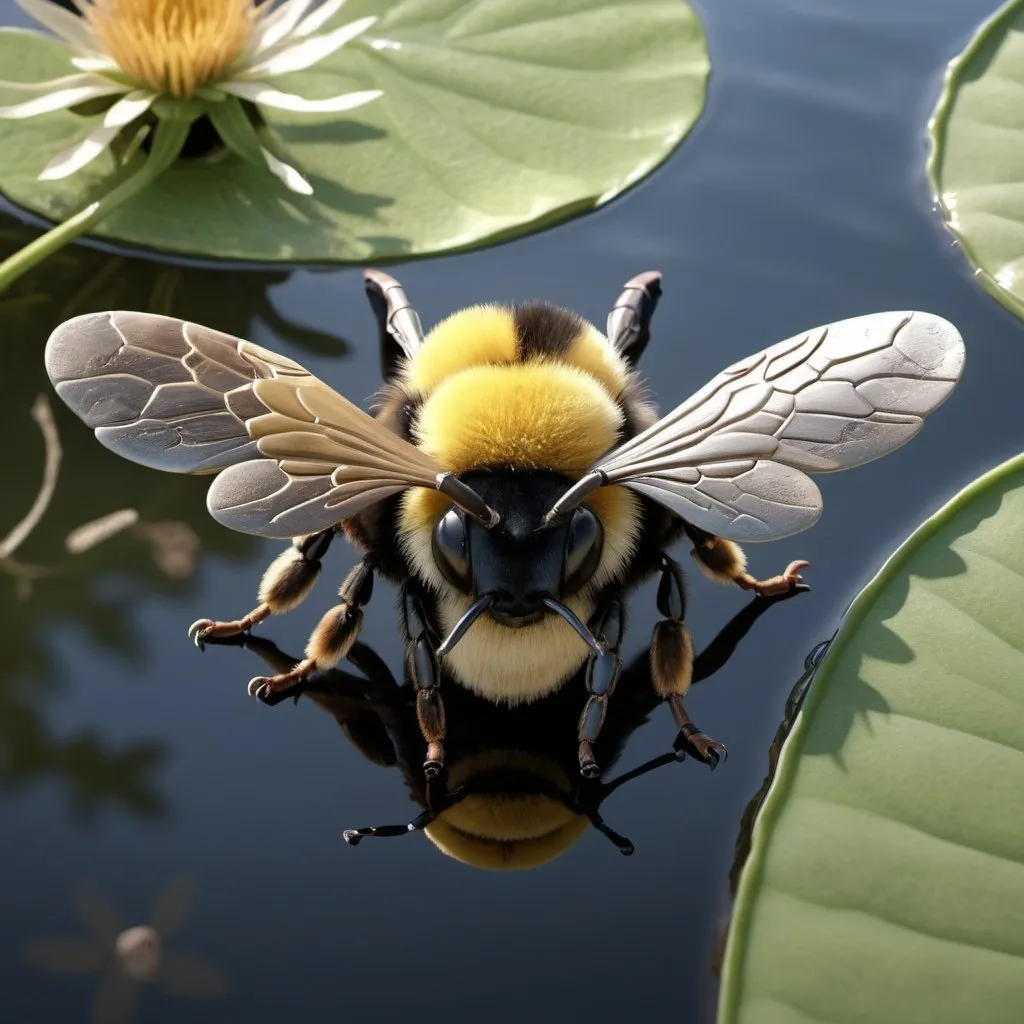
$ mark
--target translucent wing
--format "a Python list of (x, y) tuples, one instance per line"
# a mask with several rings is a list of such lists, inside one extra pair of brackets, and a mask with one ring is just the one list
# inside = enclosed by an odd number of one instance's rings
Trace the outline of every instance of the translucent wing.
[(841, 470), (871, 461), (905, 444), (921, 429), (923, 418), (946, 399), (959, 379), (965, 360), (963, 341), (953, 325), (931, 313), (885, 312), (846, 320), (788, 339), (730, 367), (681, 405), (633, 439), (606, 455), (554, 506), (553, 515), (575, 504), (583, 493), (606, 482), (625, 485), (662, 504), (701, 529), (737, 541), (765, 541), (794, 534), (814, 524), (821, 512), (821, 494), (806, 474)]
[(390, 431), (297, 364), (249, 342), (197, 325), (166, 317), (134, 312), (104, 312), (77, 317), (56, 328), (46, 345), (46, 369), (61, 399), (92, 428), (103, 445), (133, 461), (171, 472), (220, 473), (208, 492), (209, 512), (220, 522), (239, 531), (282, 538), (317, 532), (409, 486), (437, 487), (441, 467), (430, 457)]

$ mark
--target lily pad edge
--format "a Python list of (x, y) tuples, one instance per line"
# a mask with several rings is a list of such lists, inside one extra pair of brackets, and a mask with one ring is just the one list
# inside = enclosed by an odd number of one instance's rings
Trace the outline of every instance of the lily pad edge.
[(968, 239), (951, 224), (952, 212), (943, 201), (939, 167), (944, 146), (946, 129), (963, 69), (987, 42), (993, 33), (1002, 28), (1003, 21), (1012, 17), (1024, 6), (1024, 0), (1008, 0), (976, 29), (966, 47), (946, 65), (938, 101), (927, 123), (927, 131), (931, 144), (926, 166), (926, 170), (933, 202), (940, 214), (943, 228), (953, 235), (967, 262), (971, 277), (988, 293), (1018, 318), (1024, 320), (1024, 303), (998, 283), (990, 273), (982, 268)]
[(780, 754), (771, 788), (762, 805), (752, 835), (750, 852), (742, 872), (733, 903), (734, 913), (730, 924), (723, 958), (716, 1024), (732, 1024), (736, 1019), (742, 989), (740, 981), (748, 944), (750, 917), (755, 901), (753, 897), (761, 881), (766, 853), (779, 813), (786, 802), (806, 737), (809, 721), (823, 700), (832, 663), (843, 654), (857, 628), (908, 559), (971, 501), (1002, 480), (1024, 469), (1024, 453), (1020, 453), (989, 470), (962, 489), (917, 527), (886, 560), (876, 574), (854, 599), (842, 618), (837, 634), (816, 669), (803, 705)]

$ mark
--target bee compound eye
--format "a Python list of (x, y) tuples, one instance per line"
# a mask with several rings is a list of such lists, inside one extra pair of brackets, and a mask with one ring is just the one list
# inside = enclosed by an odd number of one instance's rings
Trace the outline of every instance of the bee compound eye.
[(573, 512), (567, 535), (563, 572), (563, 596), (573, 593), (588, 582), (596, 570), (599, 563), (603, 547), (603, 528), (600, 520), (593, 511), (585, 507), (579, 507)]
[(469, 592), (472, 585), (466, 525), (463, 512), (453, 507), (440, 518), (434, 528), (432, 539), (432, 551), (435, 563), (446, 579), (460, 590)]

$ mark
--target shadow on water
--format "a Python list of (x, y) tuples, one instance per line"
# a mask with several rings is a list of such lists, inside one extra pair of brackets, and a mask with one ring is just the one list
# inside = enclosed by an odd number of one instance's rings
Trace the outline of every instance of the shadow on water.
[[(0, 648), (5, 653), (0, 685), (0, 790), (18, 790), (43, 777), (59, 780), (76, 819), (89, 819), (106, 803), (149, 818), (167, 810), (154, 776), (168, 754), (164, 744), (146, 740), (113, 748), (97, 730), (87, 730), (58, 738), (47, 722), (47, 706), (61, 691), (62, 668), (51, 641), (52, 631), (70, 626), (92, 647), (138, 666), (147, 655), (137, 636), (137, 615), (147, 594), (185, 595), (195, 591), (192, 576), (201, 550), (242, 560), (258, 542), (218, 527), (205, 512), (205, 481), (154, 473), (105, 451), (89, 430), (55, 399), (44, 369), (41, 347), (52, 329), (67, 318), (101, 308), (137, 308), (207, 323), (243, 337), (259, 325), (315, 354), (345, 356), (345, 340), (294, 322), (275, 308), (267, 291), (288, 278), (288, 271), (243, 274), (168, 266), (77, 247), (63, 250), (0, 296), (0, 430), (8, 440), (0, 531)], [(15, 250), (31, 237), (30, 230), (0, 219), (0, 256)]]

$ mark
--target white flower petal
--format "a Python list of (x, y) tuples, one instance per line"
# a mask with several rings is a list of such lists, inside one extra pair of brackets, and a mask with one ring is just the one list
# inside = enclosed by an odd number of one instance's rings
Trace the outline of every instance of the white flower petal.
[(303, 70), (317, 63), (368, 29), (378, 20), (372, 16), (356, 20), (328, 34), (313, 37), (285, 48), (274, 54), (269, 58), (246, 69), (244, 73), (246, 77), (256, 77), (273, 76)]
[(274, 10), (266, 15), (256, 28), (255, 52), (259, 53), (275, 46), (290, 34), (310, 5), (313, 0), (284, 0)]
[(345, 4), (347, 0), (325, 0), (318, 8), (306, 16), (296, 28), (293, 33), (293, 37), (302, 38), (308, 36), (319, 29), (331, 19)]
[(86, 72), (99, 72), (120, 71), (119, 65), (112, 58), (99, 56), (76, 56), (71, 59), (72, 65)]
[(39, 176), (39, 180), (58, 180), (69, 176), (85, 166), (97, 157), (106, 149), (121, 130), (121, 125), (109, 126), (104, 124), (92, 131), (84, 140), (60, 153), (50, 161)]
[(129, 93), (113, 105), (107, 112), (102, 123), (107, 127), (123, 127), (143, 114), (155, 101), (157, 95), (142, 90), (138, 90)]
[(75, 47), (87, 51), (94, 51), (99, 48), (86, 19), (76, 15), (48, 0), (14, 0), (18, 5), (35, 20)]
[(6, 89), (39, 95), (64, 89), (81, 86), (98, 84), (96, 77), (91, 74), (73, 74), (42, 82), (12, 82), (0, 80), (0, 89)]
[(369, 90), (353, 92), (321, 100), (311, 100), (295, 94), (285, 93), (274, 89), (264, 83), (252, 82), (231, 82), (222, 86), (225, 90), (241, 98), (257, 104), (291, 111), (312, 113), (323, 112), (340, 112), (354, 109), (382, 96), (382, 90)]
[(87, 100), (125, 92), (125, 87), (113, 82), (98, 83), (68, 88), (62, 88), (21, 104), (0, 108), (0, 119), (21, 119), (65, 109)]
[(300, 173), (294, 168), (280, 160), (265, 148), (260, 147), (268, 167), (291, 191), (305, 195), (310, 195), (313, 191), (312, 187)]

